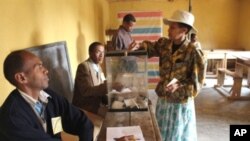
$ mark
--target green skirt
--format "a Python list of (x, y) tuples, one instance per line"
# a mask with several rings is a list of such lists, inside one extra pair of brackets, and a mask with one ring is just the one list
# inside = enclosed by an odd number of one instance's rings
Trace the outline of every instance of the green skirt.
[(160, 98), (159, 97), (156, 107), (156, 116), (160, 130), (163, 141), (197, 141), (196, 120), (195, 112), (194, 101), (192, 98), (188, 99), (187, 103), (170, 103), (165, 100), (166, 99)]

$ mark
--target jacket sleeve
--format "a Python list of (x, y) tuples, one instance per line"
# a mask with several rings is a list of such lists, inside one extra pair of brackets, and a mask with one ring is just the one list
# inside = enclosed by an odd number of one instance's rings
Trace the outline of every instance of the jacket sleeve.
[(147, 50), (149, 59), (151, 57), (159, 57), (161, 52), (164, 50), (166, 43), (166, 42), (170, 41), (167, 38), (163, 37), (158, 40), (154, 42), (148, 41), (146, 40), (142, 42), (141, 47), (141, 48), (145, 48), (143, 49)]
[(98, 96), (105, 96), (103, 95), (107, 94), (107, 88), (106, 83), (103, 83), (97, 86), (94, 86), (92, 81), (90, 71), (87, 67), (87, 65), (82, 63), (82, 64), (79, 65), (77, 69), (75, 81), (75, 92), (76, 92), (81, 95), (81, 97)]
[(93, 124), (85, 114), (85, 113), (78, 108), (69, 103), (64, 97), (59, 96), (55, 99), (58, 100), (54, 103), (58, 103), (59, 107), (60, 114), (62, 118), (62, 122), (63, 130), (68, 133), (71, 134), (76, 135), (78, 136), (80, 141), (92, 141), (93, 139), (93, 131), (94, 127)]
[(198, 49), (194, 49), (191, 54), (192, 58), (190, 61), (190, 70), (187, 79), (181, 81), (181, 83), (183, 86), (178, 90), (180, 94), (181, 93), (186, 94), (187, 97), (196, 97), (200, 91), (203, 85), (205, 76), (205, 61), (206, 61), (203, 53), (202, 50)]

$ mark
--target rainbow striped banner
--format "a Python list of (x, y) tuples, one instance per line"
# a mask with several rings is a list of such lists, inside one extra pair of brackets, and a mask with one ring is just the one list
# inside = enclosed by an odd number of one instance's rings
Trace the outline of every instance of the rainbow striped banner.
[[(136, 19), (136, 23), (131, 34), (131, 35), (136, 42), (141, 42), (144, 40), (155, 41), (162, 37), (163, 32), (162, 31), (163, 22), (162, 21), (163, 19), (162, 12), (158, 11), (121, 11), (123, 12), (119, 12), (117, 16), (121, 24), (123, 18), (126, 14), (130, 13), (134, 15)], [(148, 88), (151, 89), (155, 89), (156, 85), (159, 81), (159, 59), (158, 57), (154, 57), (149, 59), (148, 60)]]
[(155, 89), (156, 86), (159, 81), (160, 77), (159, 79), (159, 58), (157, 57), (153, 57), (148, 59), (148, 65), (147, 63), (148, 67), (148, 89)]

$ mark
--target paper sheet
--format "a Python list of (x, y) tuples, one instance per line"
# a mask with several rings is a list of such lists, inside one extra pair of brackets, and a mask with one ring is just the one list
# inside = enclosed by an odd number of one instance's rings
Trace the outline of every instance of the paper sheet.
[(60, 116), (56, 117), (55, 117), (51, 119), (52, 123), (52, 125), (53, 133), (56, 134), (62, 131), (63, 131), (62, 125), (61, 118)]
[(140, 126), (128, 126), (124, 127), (107, 127), (107, 132), (106, 141), (115, 141), (114, 138), (119, 138), (123, 136), (134, 135), (137, 140), (138, 138), (138, 141), (145, 141)]
[(174, 78), (166, 85), (168, 86), (177, 82), (178, 82), (178, 79)]

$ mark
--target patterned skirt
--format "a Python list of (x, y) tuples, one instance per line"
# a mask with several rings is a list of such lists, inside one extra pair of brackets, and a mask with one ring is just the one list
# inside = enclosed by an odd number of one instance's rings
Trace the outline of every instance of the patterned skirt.
[(196, 120), (195, 113), (194, 100), (190, 98), (187, 103), (171, 103), (167, 102), (164, 98), (159, 98), (156, 107), (156, 116), (160, 130), (163, 141), (197, 141)]

